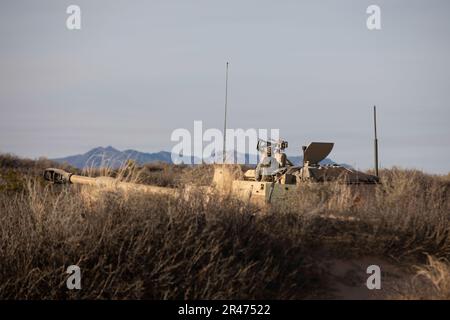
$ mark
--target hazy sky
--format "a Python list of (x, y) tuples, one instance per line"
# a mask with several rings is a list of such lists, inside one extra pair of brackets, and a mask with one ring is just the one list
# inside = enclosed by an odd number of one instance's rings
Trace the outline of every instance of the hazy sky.
[[(148, 152), (171, 149), (176, 144), (170, 141), (171, 132), (177, 128), (193, 129), (193, 120), (203, 120), (205, 127), (222, 128), (223, 117), (225, 62), (230, 61), (229, 88), (229, 128), (278, 128), (290, 144), (289, 154), (300, 154), (300, 146), (311, 141), (335, 141), (335, 147), (330, 158), (362, 168), (373, 166), (372, 105), (378, 105), (380, 160), (382, 168), (397, 165), (439, 173), (450, 172), (450, 1), (373, 0), (335, 1), (233, 1), (169, 1), (105, 1), (55, 1), (11, 1), (0, 2), (0, 151), (30, 157), (57, 157), (86, 152), (92, 147), (112, 145), (120, 149), (131, 148)], [(82, 30), (71, 31), (66, 28), (66, 9), (71, 3), (81, 6)], [(371, 3), (381, 6), (381, 31), (369, 31), (366, 26), (366, 9)]]

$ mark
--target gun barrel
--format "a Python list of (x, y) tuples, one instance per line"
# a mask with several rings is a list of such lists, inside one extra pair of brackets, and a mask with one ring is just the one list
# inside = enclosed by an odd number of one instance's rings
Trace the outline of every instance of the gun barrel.
[(75, 175), (71, 175), (70, 178), (69, 182), (73, 184), (93, 185), (96, 185), (96, 178), (87, 177), (85, 176)]
[(44, 171), (44, 177), (46, 180), (56, 184), (78, 184), (94, 186), (100, 188), (107, 188), (118, 189), (127, 192), (139, 192), (153, 194), (169, 195), (174, 196), (178, 194), (178, 189), (155, 186), (126, 182), (122, 182), (116, 179), (109, 177), (99, 177), (95, 178), (77, 175), (72, 174), (60, 169), (50, 168)]

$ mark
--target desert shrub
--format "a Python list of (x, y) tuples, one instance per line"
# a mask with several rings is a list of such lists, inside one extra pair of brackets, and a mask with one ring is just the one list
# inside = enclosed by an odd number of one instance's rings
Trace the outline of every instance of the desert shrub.
[(29, 177), (37, 177), (42, 176), (44, 169), (49, 167), (60, 168), (76, 173), (78, 172), (78, 170), (67, 165), (59, 164), (45, 158), (39, 158), (38, 160), (24, 159), (18, 157), (10, 154), (0, 154), (0, 192), (5, 192), (9, 194), (25, 190), (26, 180)]

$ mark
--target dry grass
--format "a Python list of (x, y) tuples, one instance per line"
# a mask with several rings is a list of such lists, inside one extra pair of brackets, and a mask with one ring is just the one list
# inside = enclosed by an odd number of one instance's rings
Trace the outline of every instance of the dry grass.
[(127, 164), (122, 167), (117, 169), (113, 169), (109, 167), (99, 168), (86, 168), (81, 174), (93, 177), (104, 176), (110, 176), (118, 179), (121, 181), (140, 183), (165, 187), (182, 187), (187, 184), (191, 184), (199, 186), (209, 185), (211, 183), (213, 175), (213, 167), (206, 165), (197, 165), (195, 166), (181, 165), (176, 166), (165, 163), (152, 163), (142, 166), (138, 166), (132, 161), (128, 161)]
[[(417, 259), (424, 262), (426, 254), (431, 254), (437, 257), (450, 257), (450, 180), (440, 176), (432, 176), (416, 171), (394, 169), (381, 171), (382, 185), (374, 186), (350, 186), (333, 183), (328, 185), (314, 184), (302, 188), (298, 197), (292, 200), (283, 210), (289, 212), (308, 216), (311, 220), (317, 220), (320, 226), (317, 232), (323, 237), (331, 237), (331, 243), (338, 248), (344, 245), (349, 245), (348, 250), (344, 250), (342, 254), (371, 254), (391, 257), (396, 259), (409, 258)], [(344, 219), (327, 219), (328, 216), (339, 217)]]
[[(48, 298), (52, 299), (73, 298), (146, 298), (150, 299), (247, 298), (299, 298), (313, 288), (308, 262), (296, 230), (286, 229), (282, 219), (275, 225), (273, 217), (253, 217), (251, 207), (242, 207), (240, 203), (233, 201), (206, 203), (202, 197), (191, 198), (189, 202), (183, 199), (151, 198), (113, 193), (104, 193), (97, 206), (88, 206), (83, 200), (83, 191), (68, 190), (67, 186), (58, 191), (29, 180), (28, 191), (11, 198), (1, 197), (0, 237), (1, 241), (0, 256), (2, 267), (0, 273), (0, 298)], [(65, 268), (72, 264), (80, 265), (83, 273), (83, 289), (76, 292), (65, 290)]]
[(403, 288), (399, 290), (397, 294), (391, 297), (393, 299), (422, 300), (426, 299), (431, 300), (450, 300), (450, 264), (448, 260), (443, 258), (439, 259), (428, 255), (426, 264), (415, 266), (415, 275), (409, 280), (403, 284)]
[[(351, 257), (374, 256), (383, 257), (402, 265), (418, 265), (418, 282), (413, 282), (395, 298), (449, 298), (449, 264), (443, 259), (450, 259), (450, 181), (447, 177), (426, 175), (420, 172), (396, 169), (382, 171), (383, 184), (371, 189), (349, 187), (336, 184), (312, 184), (301, 189), (298, 196), (282, 207), (272, 208), (262, 215), (253, 207), (232, 199), (223, 199), (218, 196), (209, 201), (200, 193), (189, 198), (172, 198), (110, 192), (99, 192), (97, 201), (85, 201), (92, 189), (44, 184), (39, 178), (30, 177), (41, 167), (35, 162), (26, 171), (19, 166), (14, 169), (22, 188), (9, 190), (5, 173), (13, 169), (2, 162), (0, 182), (5, 188), (0, 193), (0, 299), (89, 299), (102, 298), (125, 299), (224, 299), (241, 298), (292, 299), (319, 297), (326, 288), (326, 277), (319, 260), (326, 257)], [(121, 179), (182, 188), (188, 180), (201, 185), (207, 184), (212, 175), (211, 167), (179, 167), (159, 164), (139, 168), (130, 166), (121, 171), (107, 173)], [(82, 290), (67, 291), (65, 284), (67, 277), (65, 270), (71, 264), (80, 265), (82, 272)], [(89, 172), (94, 176), (101, 172)]]

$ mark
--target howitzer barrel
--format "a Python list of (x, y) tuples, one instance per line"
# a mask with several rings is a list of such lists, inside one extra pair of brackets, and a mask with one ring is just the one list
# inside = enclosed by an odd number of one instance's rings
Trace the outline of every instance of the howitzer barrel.
[(170, 195), (174, 196), (178, 194), (178, 190), (173, 188), (169, 188), (126, 182), (122, 182), (116, 179), (109, 177), (99, 177), (95, 178), (76, 175), (72, 174), (60, 169), (51, 168), (44, 170), (44, 179), (45, 179), (56, 184), (76, 184), (89, 185), (101, 188), (113, 188), (128, 192), (140, 192), (154, 194)]
[(70, 178), (69, 182), (73, 184), (93, 185), (96, 185), (96, 178), (87, 177), (83, 176), (75, 175), (71, 175)]

